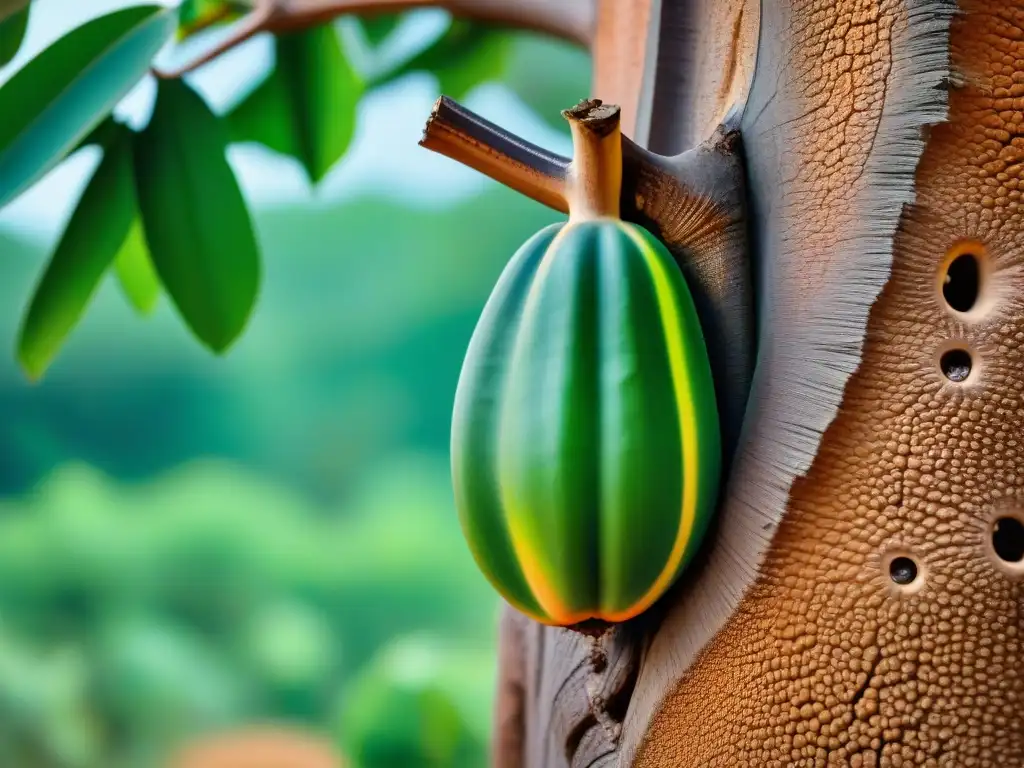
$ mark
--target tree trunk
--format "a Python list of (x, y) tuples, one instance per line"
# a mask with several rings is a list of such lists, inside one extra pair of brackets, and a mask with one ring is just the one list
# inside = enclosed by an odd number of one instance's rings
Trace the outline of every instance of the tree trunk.
[(732, 458), (716, 527), (706, 545), (707, 554), (653, 610), (596, 641), (566, 629), (543, 627), (509, 610), (503, 621), (495, 764), (503, 768), (577, 766), (1024, 766), (1024, 415), (1024, 245), (1018, 187), (1024, 148), (1024, 1), (1008, 0), (762, 0), (598, 0), (593, 96), (623, 105), (623, 132), (638, 145), (666, 157), (636, 165), (630, 190), (633, 219), (652, 224), (700, 290)]

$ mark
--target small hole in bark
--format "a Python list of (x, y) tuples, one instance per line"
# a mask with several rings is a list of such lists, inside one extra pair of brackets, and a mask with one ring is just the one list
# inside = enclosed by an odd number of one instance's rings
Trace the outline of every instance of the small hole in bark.
[(940, 366), (943, 373), (949, 380), (958, 383), (965, 381), (970, 375), (972, 367), (972, 359), (970, 354), (967, 350), (961, 349), (951, 349), (942, 354), (940, 361)]
[(962, 313), (967, 313), (975, 306), (980, 292), (981, 276), (981, 269), (978, 257), (972, 253), (964, 253), (955, 257), (946, 270), (943, 280), (942, 293), (946, 301), (951, 308)]
[(908, 557), (901, 556), (893, 559), (890, 563), (889, 569), (891, 578), (897, 585), (906, 586), (914, 582), (918, 575), (918, 569), (915, 561)]
[(998, 557), (1005, 562), (1016, 564), (1024, 562), (1024, 523), (1014, 517), (1003, 517), (996, 520), (992, 532), (992, 539), (993, 547)]

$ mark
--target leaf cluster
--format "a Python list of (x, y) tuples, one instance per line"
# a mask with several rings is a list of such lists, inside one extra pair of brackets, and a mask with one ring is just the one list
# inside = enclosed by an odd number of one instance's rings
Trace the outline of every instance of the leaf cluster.
[[(512, 42), (523, 34), (457, 19), (424, 48), (371, 77), (357, 68), (335, 22), (274, 34), (274, 64), (266, 78), (225, 114), (218, 114), (186, 79), (157, 78), (155, 104), (147, 125), (137, 130), (117, 117), (116, 107), (142, 80), (150, 78), (158, 54), (211, 28), (238, 20), (248, 6), (232, 0), (183, 0), (178, 6), (136, 5), (104, 14), (74, 28), (22, 66), (0, 86), (0, 209), (20, 196), (73, 153), (90, 152), (101, 155), (42, 272), (24, 315), (17, 344), (18, 361), (31, 380), (41, 378), (84, 314), (102, 281), (111, 272), (140, 316), (150, 315), (165, 294), (192, 334), (210, 351), (222, 355), (241, 336), (254, 311), (261, 288), (261, 247), (243, 191), (226, 153), (232, 143), (257, 143), (300, 164), (312, 186), (318, 184), (344, 156), (355, 134), (358, 102), (367, 93), (414, 71), (432, 71), (444, 93), (459, 98), (478, 83), (504, 77), (530, 102), (536, 79)], [(31, 18), (30, 3), (0, 19), (0, 67), (14, 60)], [(371, 49), (382, 44), (402, 23), (398, 15), (359, 19), (363, 43)]]

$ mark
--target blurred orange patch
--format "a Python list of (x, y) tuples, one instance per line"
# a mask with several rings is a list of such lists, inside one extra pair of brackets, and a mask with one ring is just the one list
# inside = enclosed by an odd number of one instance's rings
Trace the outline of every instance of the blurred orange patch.
[(186, 744), (167, 764), (168, 768), (344, 768), (344, 762), (331, 743), (313, 734), (290, 728), (267, 726), (213, 735)]

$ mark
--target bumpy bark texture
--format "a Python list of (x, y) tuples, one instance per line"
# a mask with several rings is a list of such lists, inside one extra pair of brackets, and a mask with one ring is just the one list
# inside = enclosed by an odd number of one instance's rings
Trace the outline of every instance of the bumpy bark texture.
[[(791, 41), (804, 34), (790, 79), (777, 87), (794, 113), (771, 126), (782, 172), (793, 169), (767, 230), (771, 270), (792, 282), (792, 304), (776, 304), (774, 336), (792, 346), (759, 371), (764, 420), (793, 419), (787, 431), (812, 443), (836, 379), (857, 363), (859, 313), (870, 309), (861, 363), (843, 389), (842, 403), (816, 450), (798, 445), (775, 456), (781, 477), (813, 453), (813, 462), (791, 489), (784, 516), (758, 578), (729, 620), (686, 670), (651, 722), (634, 764), (648, 766), (1011, 766), (1024, 762), (1024, 584), (1024, 570), (993, 550), (993, 525), (999, 517), (1020, 517), (1024, 495), (1024, 380), (1024, 308), (1019, 300), (1022, 238), (1017, 186), (1024, 145), (1017, 132), (1024, 121), (1024, 7), (968, 0), (952, 25), (951, 52), (954, 67), (948, 120), (932, 129), (916, 174), (914, 204), (903, 209), (889, 260), (886, 229), (906, 192), (898, 177), (914, 154), (912, 128), (935, 114), (926, 89), (942, 85), (946, 7), (937, 3), (797, 5), (783, 27)], [(975, 253), (985, 260), (980, 301), (967, 316), (953, 311), (940, 290), (950, 251)], [(973, 357), (970, 377), (951, 369), (942, 354), (960, 347)], [(913, 561), (916, 572), (899, 572), (898, 556)], [(807, 400), (788, 408), (786, 390)], [(815, 58), (826, 77), (809, 78)], [(829, 366), (835, 373), (807, 372), (808, 366)], [(885, 282), (877, 302), (870, 294)]]

